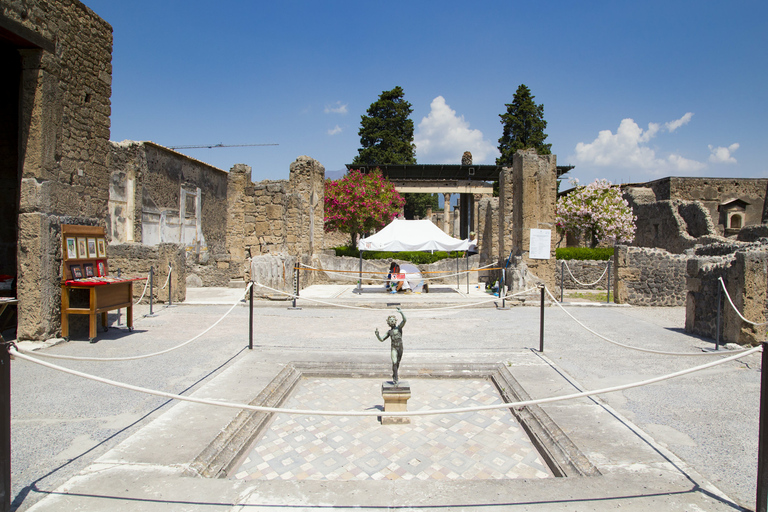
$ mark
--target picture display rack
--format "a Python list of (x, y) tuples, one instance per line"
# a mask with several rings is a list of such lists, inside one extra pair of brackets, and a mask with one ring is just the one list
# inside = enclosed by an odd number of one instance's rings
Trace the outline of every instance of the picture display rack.
[(95, 277), (105, 277), (109, 275), (108, 261), (106, 251), (107, 244), (104, 228), (99, 226), (62, 225), (63, 259), (62, 279), (64, 282)]

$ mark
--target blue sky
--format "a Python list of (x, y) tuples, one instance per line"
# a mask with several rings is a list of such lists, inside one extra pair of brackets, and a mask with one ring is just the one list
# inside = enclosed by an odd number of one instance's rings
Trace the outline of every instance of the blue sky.
[(308, 154), (324, 165), (327, 173), (344, 169), (360, 148), (360, 118), (381, 92), (400, 85), (413, 108), (418, 163), (459, 163), (464, 150), (472, 151), (475, 164), (494, 164), (502, 128), (499, 118), (520, 84), (526, 84), (544, 109), (548, 138), (559, 164), (577, 166), (570, 174), (584, 184), (602, 177), (614, 182), (639, 182), (667, 176), (768, 177), (765, 124), (768, 117), (768, 1), (645, 1), (639, 2), (545, 1), (437, 1), (285, 1), (269, 2), (221, 0), (214, 3), (195, 0), (83, 0), (114, 28), (111, 140), (150, 140), (166, 146), (218, 144), (280, 144), (276, 146), (183, 150), (187, 154), (228, 171), (236, 162), (252, 166), (254, 181), (287, 178), (291, 161)]

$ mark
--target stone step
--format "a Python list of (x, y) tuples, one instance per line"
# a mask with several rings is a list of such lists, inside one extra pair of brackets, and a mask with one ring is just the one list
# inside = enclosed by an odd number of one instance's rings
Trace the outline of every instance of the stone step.
[(246, 288), (247, 284), (243, 279), (231, 279), (228, 285), (229, 288)]

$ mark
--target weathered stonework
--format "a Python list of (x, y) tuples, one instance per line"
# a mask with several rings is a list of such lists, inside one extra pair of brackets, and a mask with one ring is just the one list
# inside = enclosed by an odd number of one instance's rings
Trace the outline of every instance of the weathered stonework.
[(766, 326), (758, 327), (743, 321), (732, 307), (722, 291), (719, 279), (722, 278), (733, 304), (744, 317), (753, 322), (761, 323), (768, 320), (768, 240), (749, 244), (718, 244), (700, 248), (695, 251), (695, 256), (688, 262), (687, 271), (686, 331), (715, 339), (717, 335), (718, 289), (721, 293), (721, 311), (720, 340), (724, 342), (732, 342), (744, 345), (753, 345), (766, 340)]
[[(135, 243), (128, 244), (112, 244), (108, 248), (110, 267), (110, 274), (117, 275), (119, 269), (122, 275), (145, 277), (149, 275), (150, 267), (154, 267), (153, 292), (153, 301), (165, 303), (169, 302), (169, 287), (172, 294), (172, 302), (179, 303), (185, 299), (186, 295), (187, 262), (185, 246), (179, 244), (164, 243), (152, 246)], [(145, 281), (139, 281), (134, 284), (134, 296), (137, 300), (142, 294), (145, 285)], [(147, 303), (149, 299), (149, 287), (147, 289), (143, 303)], [(170, 281), (168, 277), (169, 266), (172, 270)]]
[(620, 245), (615, 247), (614, 258), (613, 283), (615, 302), (646, 306), (680, 306), (685, 304), (686, 298), (686, 289), (685, 284), (686, 266), (691, 256), (672, 254), (662, 249), (634, 247)]
[(109, 177), (106, 167), (110, 122), (112, 28), (79, 1), (37, 2), (0, 0), (0, 24), (7, 35), (0, 38), (0, 53), (9, 59), (3, 73), (12, 78), (2, 89), (4, 100), (15, 106), (16, 120), (3, 119), (0, 123), (6, 126), (0, 133), (0, 147), (15, 146), (22, 149), (17, 153), (5, 151), (2, 161), (3, 175), (9, 177), (0, 186), (0, 202), (20, 205), (15, 212), (6, 205), (3, 210), (4, 218), (18, 218), (18, 232), (6, 229), (0, 232), (4, 263), (2, 272), (18, 276), (18, 340), (39, 339), (56, 335), (59, 328), (61, 249), (58, 231), (62, 222), (86, 224), (103, 223), (106, 217)]
[[(559, 289), (562, 281), (563, 289), (585, 289), (606, 290), (607, 281), (607, 271), (608, 261), (578, 260), (557, 260), (556, 269), (556, 285)], [(589, 284), (591, 286), (586, 286), (581, 283)], [(611, 271), (612, 275), (614, 271), (612, 267)], [(567, 266), (563, 267), (564, 262)]]

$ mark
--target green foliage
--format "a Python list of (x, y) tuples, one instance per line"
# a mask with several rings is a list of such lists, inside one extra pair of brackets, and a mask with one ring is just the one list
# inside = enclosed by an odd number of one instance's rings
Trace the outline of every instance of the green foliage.
[(567, 247), (556, 249), (556, 258), (559, 260), (610, 260), (613, 256), (614, 252), (614, 248), (605, 248)]
[(507, 109), (506, 113), (500, 115), (503, 126), (503, 134), (499, 141), (499, 150), (501, 155), (496, 161), (497, 165), (511, 166), (513, 156), (517, 150), (531, 148), (536, 149), (537, 153), (541, 155), (551, 154), (551, 144), (543, 143), (547, 136), (544, 132), (548, 123), (543, 119), (544, 106), (535, 104), (533, 96), (527, 86), (521, 84), (516, 91), (511, 104), (506, 104)]
[[(396, 259), (402, 261), (407, 261), (417, 265), (423, 265), (433, 263), (443, 259), (461, 257), (464, 253), (458, 252), (433, 251), (433, 253), (422, 251), (408, 251), (398, 252), (376, 251), (363, 251), (363, 259), (369, 260)], [(343, 246), (334, 248), (337, 256), (346, 256), (360, 258), (360, 251), (356, 248)]]
[(414, 139), (414, 123), (409, 117), (412, 112), (411, 104), (403, 99), (404, 95), (403, 89), (398, 86), (391, 90), (382, 92), (377, 101), (372, 104), (367, 111), (367, 115), (361, 117), (361, 126), (359, 134), (362, 145), (352, 163), (354, 166), (399, 165), (416, 163)]
[(434, 211), (439, 208), (438, 198), (437, 194), (421, 193), (403, 193), (405, 199), (404, 212), (405, 218), (412, 220), (418, 217), (424, 219), (427, 211), (430, 207)]
[(357, 236), (385, 226), (399, 213), (404, 201), (391, 183), (376, 170), (363, 175), (359, 170), (350, 170), (341, 180), (326, 180), (325, 185), (324, 210), (324, 228), (326, 232), (338, 231), (351, 234), (351, 246), (355, 245)]

